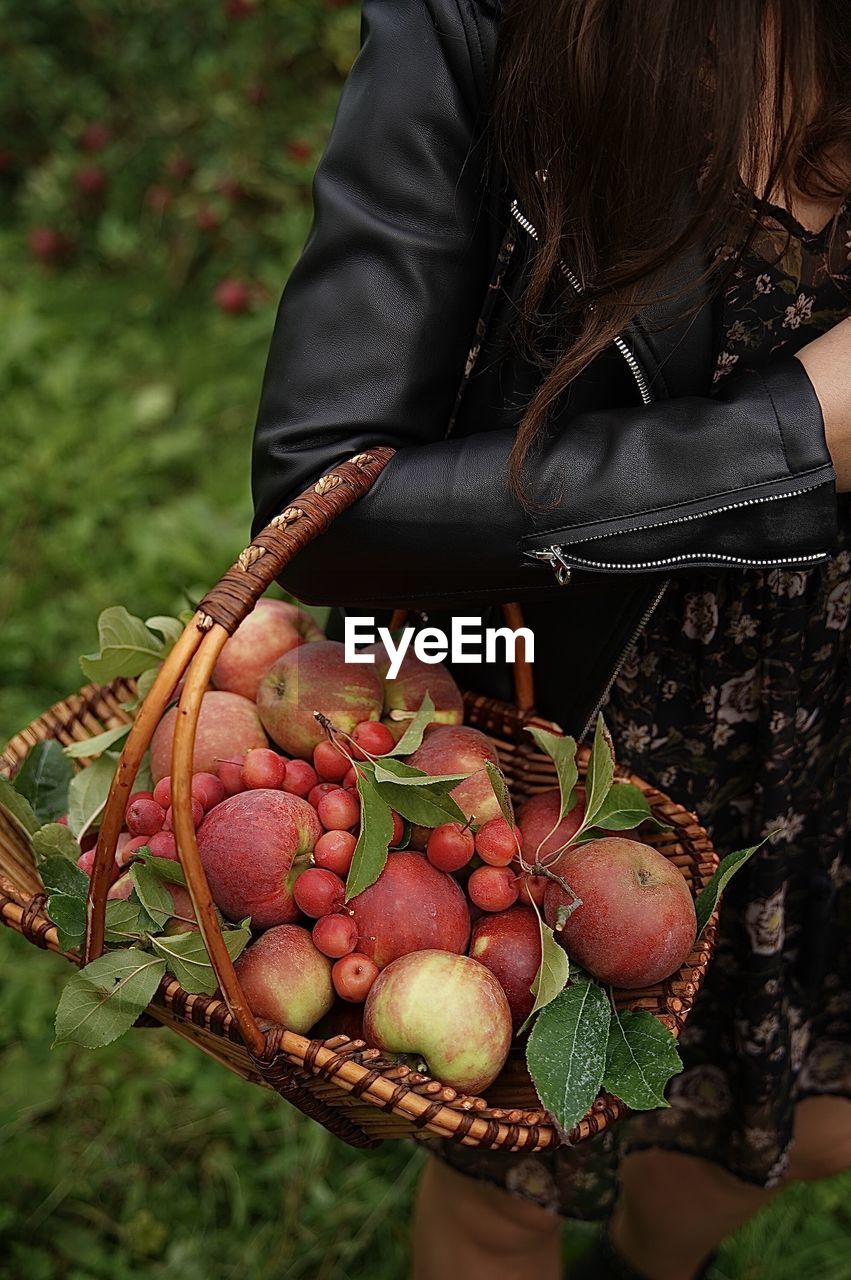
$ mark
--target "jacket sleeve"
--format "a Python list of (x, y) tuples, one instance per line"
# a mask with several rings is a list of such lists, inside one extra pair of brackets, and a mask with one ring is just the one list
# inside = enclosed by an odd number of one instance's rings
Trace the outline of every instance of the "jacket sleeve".
[(485, 106), (474, 0), (364, 0), (361, 51), (346, 82), (329, 141), (314, 180), (314, 226), (283, 293), (266, 371), (253, 447), (254, 534), (297, 494), (338, 461), (377, 444), (398, 450), (368, 494), (295, 558), (280, 580), (305, 602), (381, 607), (536, 597), (558, 589), (549, 567), (527, 554), (558, 544), (572, 565), (606, 572), (646, 572), (703, 565), (805, 564), (823, 561), (837, 534), (834, 478), (817, 397), (800, 362), (790, 359), (727, 379), (723, 396), (668, 399), (647, 406), (580, 412), (555, 428), (533, 456), (529, 478), (531, 510), (510, 497), (505, 474), (514, 431), (503, 427), (445, 440), (445, 430), (490, 273), (494, 234), (486, 199), (482, 131)]

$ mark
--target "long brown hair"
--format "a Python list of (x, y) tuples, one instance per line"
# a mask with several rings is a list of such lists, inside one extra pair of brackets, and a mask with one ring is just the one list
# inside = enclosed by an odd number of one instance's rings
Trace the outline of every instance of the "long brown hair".
[[(545, 428), (548, 414), (569, 383), (654, 296), (654, 277), (687, 243), (705, 242), (708, 252), (741, 243), (763, 200), (779, 191), (842, 198), (848, 189), (847, 157), (851, 148), (851, 31), (847, 0), (503, 0), (490, 117), (490, 143), (521, 205), (540, 233), (521, 307), (516, 333), (544, 374), (519, 426), (510, 466), (511, 487), (523, 498), (522, 464)], [(542, 301), (562, 256), (585, 286), (581, 301), (565, 286), (558, 302), (560, 342), (540, 344)], [(684, 221), (682, 193), (690, 188), (694, 197)], [(756, 197), (750, 206), (740, 198), (744, 187)]]

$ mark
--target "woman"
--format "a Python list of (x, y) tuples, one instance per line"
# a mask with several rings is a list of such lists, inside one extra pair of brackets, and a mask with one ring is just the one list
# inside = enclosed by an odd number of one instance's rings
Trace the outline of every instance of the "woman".
[[(791, 1179), (821, 1177), (851, 1166), (851, 997), (845, 936), (851, 921), (847, 762), (851, 733), (847, 618), (851, 604), (851, 212), (851, 52), (844, 0), (506, 0), (364, 0), (364, 38), (315, 181), (315, 227), (286, 287), (266, 375), (255, 444), (255, 530), (336, 461), (380, 443), (398, 450), (369, 494), (296, 558), (282, 581), (304, 600), (380, 610), (397, 606), (468, 615), (517, 599), (536, 635), (537, 707), (580, 736), (603, 707), (620, 759), (698, 811), (722, 852), (771, 837), (727, 896), (716, 959), (682, 1041), (686, 1070), (670, 1086), (671, 1109), (629, 1119), (603, 1142), (532, 1158), (436, 1146), (420, 1191), (415, 1236), (415, 1280), (455, 1271), (472, 1279), (557, 1276), (559, 1216), (603, 1216), (612, 1205), (615, 1156), (620, 1180), (609, 1236), (588, 1274), (688, 1280), (702, 1272), (713, 1249)], [(505, 670), (464, 667), (464, 681), (504, 695)]]

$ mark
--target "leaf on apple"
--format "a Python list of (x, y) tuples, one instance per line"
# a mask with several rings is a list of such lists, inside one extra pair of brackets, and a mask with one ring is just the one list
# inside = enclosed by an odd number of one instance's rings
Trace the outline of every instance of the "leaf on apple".
[(122, 606), (113, 606), (102, 611), (98, 620), (99, 648), (97, 652), (81, 656), (80, 663), (83, 673), (88, 679), (106, 684), (119, 677), (135, 677), (160, 664), (166, 652), (166, 644), (141, 619), (132, 615)]
[(51, 823), (68, 811), (68, 789), (73, 776), (73, 768), (65, 757), (61, 746), (55, 739), (38, 743), (28, 752), (14, 780), (14, 789), (28, 801), (35, 815), (41, 823)]
[(387, 755), (392, 756), (407, 755), (413, 753), (421, 744), (425, 729), (433, 722), (435, 707), (427, 691), (419, 708), (409, 723), (404, 733), (395, 747)]
[(53, 893), (47, 899), (46, 914), (57, 929), (59, 945), (64, 951), (72, 950), (79, 945), (85, 935), (86, 923), (86, 905), (76, 897), (62, 893)]
[(535, 726), (526, 726), (540, 750), (552, 760), (556, 768), (558, 778), (561, 801), (558, 822), (571, 811), (577, 800), (575, 789), (578, 777), (576, 758), (577, 743), (573, 737), (554, 734), (548, 731)]
[(81, 851), (77, 841), (67, 826), (58, 823), (50, 822), (39, 828), (32, 836), (32, 845), (34, 853), (41, 859), (51, 858), (58, 855), (72, 863), (76, 863)]
[(63, 749), (64, 755), (72, 759), (97, 757), (109, 748), (122, 741), (129, 733), (132, 726), (128, 723), (113, 728), (86, 740), (73, 742)]
[(361, 827), (350, 868), (347, 877), (345, 898), (347, 902), (362, 892), (378, 879), (386, 863), (393, 831), (393, 822), (391, 809), (373, 779), (371, 765), (362, 761), (358, 772), (357, 787), (361, 800)]
[(142, 907), (153, 922), (161, 928), (174, 914), (174, 902), (171, 894), (156, 873), (143, 863), (131, 863), (129, 870), (130, 878)]
[(484, 766), (503, 816), (510, 826), (514, 827), (515, 823), (510, 796), (504, 775), (497, 765), (487, 759)]
[(68, 795), (68, 827), (78, 839), (95, 823), (104, 809), (117, 764), (117, 756), (110, 752), (106, 752), (88, 766), (77, 773), (71, 782)]
[[(187, 992), (213, 995), (218, 986), (218, 979), (211, 963), (202, 935), (195, 930), (169, 936), (153, 936), (150, 940), (155, 951), (165, 960), (168, 970)], [(222, 936), (231, 959), (236, 960), (250, 940), (250, 931), (246, 929), (225, 929)]]
[(141, 859), (145, 867), (161, 880), (186, 887), (186, 881), (182, 866), (177, 860), (154, 856), (147, 845), (134, 850), (133, 857)]
[(746, 864), (769, 837), (754, 846), (730, 853), (721, 860), (712, 877), (696, 898), (695, 905), (697, 920), (697, 931), (696, 938), (699, 938), (709, 921), (726, 886), (739, 869)]
[[(443, 779), (424, 774), (403, 761), (382, 757), (383, 766), (375, 765), (374, 770), (381, 768), (392, 775), (392, 780), (379, 781), (375, 774), (375, 788), (388, 807), (398, 812), (403, 819), (422, 826), (434, 827), (450, 821), (465, 823), (467, 818), (449, 794), (467, 774), (449, 776)], [(412, 778), (416, 780), (415, 785), (411, 785)]]
[(600, 838), (600, 832), (632, 830), (644, 822), (651, 821), (658, 830), (670, 830), (670, 824), (663, 823), (654, 816), (644, 794), (632, 784), (624, 782), (617, 782), (612, 784), (593, 821), (593, 827), (585, 827), (576, 835), (571, 843), (578, 844)]
[(610, 1017), (610, 1003), (605, 991), (595, 982), (573, 982), (539, 1013), (528, 1039), (526, 1057), (531, 1077), (542, 1104), (551, 1115), (562, 1134), (566, 1134), (585, 1114), (600, 1090), (605, 1070)]
[(71, 896), (84, 903), (87, 899), (90, 881), (88, 876), (70, 860), (61, 854), (48, 857), (39, 865), (39, 875), (46, 893), (59, 893)]
[(28, 800), (5, 778), (0, 775), (0, 806), (23, 832), (26, 836), (31, 836), (41, 825)]
[(524, 1031), (535, 1014), (554, 1000), (565, 988), (569, 975), (569, 960), (566, 952), (555, 940), (553, 930), (545, 924), (536, 908), (541, 937), (542, 958), (541, 963), (530, 989), (535, 998), (533, 1007), (520, 1029)]
[(109, 1044), (129, 1029), (150, 1002), (166, 969), (165, 961), (136, 948), (107, 952), (72, 976), (64, 988), (57, 1008), (54, 1044), (73, 1043), (88, 1048), (97, 1048)]
[(373, 761), (375, 782), (380, 783), (389, 782), (406, 786), (433, 787), (441, 783), (440, 791), (447, 794), (460, 782), (469, 777), (469, 773), (459, 773), (448, 775), (430, 775), (399, 760), (383, 756)]
[(604, 722), (602, 714), (598, 714), (594, 736), (586, 776), (586, 803), (582, 826), (583, 830), (593, 826), (602, 808), (612, 785), (615, 762), (612, 741)]
[(635, 1110), (646, 1110), (669, 1107), (663, 1094), (668, 1080), (683, 1069), (676, 1041), (669, 1030), (650, 1012), (618, 1011), (612, 1007), (603, 1087)]
[(110, 944), (131, 942), (144, 939), (152, 923), (141, 905), (131, 898), (124, 900), (114, 900), (106, 902), (105, 933), (105, 941)]

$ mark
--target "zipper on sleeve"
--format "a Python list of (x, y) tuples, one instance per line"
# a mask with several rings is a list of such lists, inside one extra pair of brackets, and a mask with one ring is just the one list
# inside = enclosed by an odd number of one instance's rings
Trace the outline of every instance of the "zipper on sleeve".
[(601, 694), (578, 738), (581, 742), (594, 724), (598, 714), (604, 704), (615, 681), (623, 666), (630, 651), (644, 630), (668, 588), (670, 584), (670, 578), (666, 578), (643, 613), (624, 646)]

